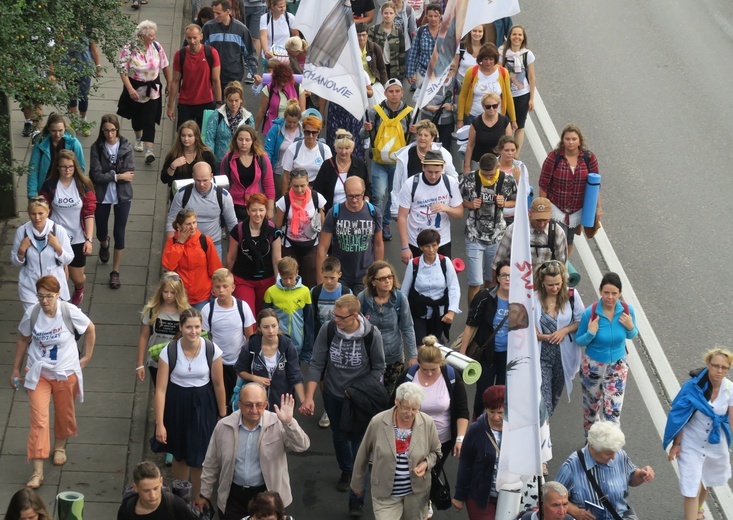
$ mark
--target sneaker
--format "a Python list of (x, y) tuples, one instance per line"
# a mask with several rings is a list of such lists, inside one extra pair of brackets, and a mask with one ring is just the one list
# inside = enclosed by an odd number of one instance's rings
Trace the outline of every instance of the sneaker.
[(363, 514), (363, 505), (357, 500), (350, 500), (349, 503), (349, 517), (361, 517)]
[(39, 130), (33, 130), (31, 134), (30, 133), (31, 141), (34, 145), (35, 144), (37, 140), (37, 138), (42, 137), (43, 133)]
[(383, 237), (382, 237), (384, 241), (391, 241), (393, 237), (389, 227), (389, 225), (385, 225), (384, 227), (383, 225)]
[(74, 306), (80, 307), (81, 302), (83, 301), (85, 288), (83, 285), (82, 287), (75, 289), (70, 301)]
[(133, 148), (134, 148), (134, 151), (139, 152), (143, 152), (144, 150), (144, 145), (142, 141), (143, 140), (137, 140)]
[(336, 489), (341, 492), (345, 492), (349, 491), (350, 487), (351, 477), (352, 479), (352, 473), (343, 471), (339, 480), (336, 486)]
[(152, 149), (147, 149), (145, 153), (145, 162), (146, 164), (150, 164), (155, 161), (156, 158), (154, 153)]
[(250, 73), (252, 72), (248, 72), (247, 76), (245, 77), (244, 82), (247, 84), (253, 84), (254, 82), (254, 76)]
[(427, 519), (431, 519), (432, 518), (434, 513), (432, 505), (432, 502), (429, 502), (429, 505), (427, 513)]
[(100, 244), (99, 257), (100, 261), (105, 264), (109, 261), (110, 257), (110, 251), (109, 253), (110, 245), (110, 238), (108, 235), (107, 240), (107, 244), (109, 244), (105, 247)]
[(22, 132), (22, 136), (25, 137), (30, 137), (33, 131), (33, 123), (30, 121), (26, 121), (24, 124)]
[(321, 417), (319, 421), (319, 427), (324, 428), (329, 428), (330, 426), (330, 420), (326, 412), (324, 412)]
[(109, 285), (111, 289), (119, 289), (121, 286), (120, 281), (120, 277), (119, 273), (120, 272), (114, 271), (109, 274), (111, 275), (110, 276)]

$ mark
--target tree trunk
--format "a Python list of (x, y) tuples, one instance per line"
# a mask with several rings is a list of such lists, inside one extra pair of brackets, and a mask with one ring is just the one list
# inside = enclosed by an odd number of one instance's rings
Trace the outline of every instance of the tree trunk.
[(0, 218), (11, 218), (17, 216), (15, 200), (15, 174), (14, 161), (12, 155), (12, 137), (11, 133), (9, 100), (3, 92), (0, 92)]

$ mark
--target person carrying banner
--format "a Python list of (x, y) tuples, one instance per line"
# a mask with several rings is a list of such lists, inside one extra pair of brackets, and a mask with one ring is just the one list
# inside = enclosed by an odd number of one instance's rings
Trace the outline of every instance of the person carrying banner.
[(396, 165), (396, 152), (405, 146), (410, 128), (410, 122), (408, 116), (412, 112), (412, 107), (407, 106), (403, 99), (403, 89), (401, 81), (396, 78), (391, 78), (385, 84), (385, 101), (369, 109), (361, 134), (363, 138), (370, 137), (373, 146), (371, 166), (372, 178), (372, 202), (383, 214), (383, 239), (389, 241), (393, 237), (388, 224), (391, 220), (389, 194), (392, 190), (393, 181)]

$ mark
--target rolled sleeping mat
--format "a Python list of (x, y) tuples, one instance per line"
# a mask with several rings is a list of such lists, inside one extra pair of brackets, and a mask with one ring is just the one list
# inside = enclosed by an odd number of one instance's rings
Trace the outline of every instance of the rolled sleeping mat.
[[(270, 73), (266, 73), (262, 75), (262, 84), (265, 85), (269, 85), (272, 81), (272, 74)], [(302, 84), (303, 76), (302, 74), (293, 74), (294, 79), (295, 83), (300, 84)]]
[[(193, 179), (178, 179), (173, 181), (172, 186), (172, 195), (174, 196), (181, 189), (193, 183)], [(219, 187), (226, 189), (230, 188), (229, 187), (229, 179), (224, 175), (215, 175), (214, 178), (214, 184)]]
[(464, 355), (457, 351), (445, 346), (439, 345), (438, 346), (447, 364), (451, 366), (462, 373), (462, 379), (466, 385), (475, 384), (481, 376), (482, 370), (480, 363), (467, 356)]
[(57, 516), (59, 520), (83, 520), (84, 506), (84, 494), (74, 491), (65, 491), (58, 494), (56, 498)]
[(581, 219), (581, 224), (585, 227), (593, 228), (595, 223), (596, 210), (598, 202), (601, 183), (601, 175), (597, 173), (589, 173), (587, 178), (584, 196)]
[(574, 267), (570, 261), (567, 262), (568, 280), (568, 287), (575, 287), (579, 284), (581, 280), (581, 276)]

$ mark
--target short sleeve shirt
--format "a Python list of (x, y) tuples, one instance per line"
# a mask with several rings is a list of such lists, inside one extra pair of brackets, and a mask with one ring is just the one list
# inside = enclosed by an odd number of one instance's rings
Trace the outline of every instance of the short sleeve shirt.
[(414, 198), (412, 194), (415, 176), (408, 180), (400, 190), (398, 203), (400, 207), (410, 209), (407, 221), (408, 243), (417, 246), (417, 236), (423, 229), (432, 228), (438, 230), (441, 236), (440, 245), (448, 244), (451, 240), (450, 220), (447, 214), (443, 212), (434, 213), (430, 208), (437, 203), (442, 203), (452, 207), (461, 206), (463, 201), (456, 180), (443, 174), (448, 180), (450, 191), (446, 186), (443, 177), (434, 185), (425, 184), (424, 175), (420, 174)]
[(333, 218), (333, 207), (326, 217), (323, 227), (323, 231), (332, 234), (332, 255), (340, 260), (344, 281), (351, 283), (362, 281), (367, 269), (374, 261), (373, 239), (374, 234), (382, 231), (382, 215), (380, 210), (373, 206), (374, 216), (370, 212), (369, 205), (365, 202), (361, 210), (357, 212), (352, 212), (346, 208), (346, 204), (340, 204), (338, 219)]
[(200, 51), (194, 54), (185, 48), (178, 51), (174, 54), (173, 67), (174, 71), (181, 72), (180, 67), (180, 53), (185, 51), (185, 61), (183, 65), (184, 71), (178, 97), (179, 104), (190, 105), (198, 105), (210, 103), (214, 101), (213, 92), (211, 82), (211, 69), (215, 67), (220, 67), (220, 61), (219, 54), (212, 46), (211, 53), (213, 62), (210, 66), (206, 58), (204, 47), (202, 44)]
[[(170, 64), (164, 49), (159, 43), (155, 42), (142, 52), (141, 48), (128, 45), (123, 48), (118, 58), (119, 68), (125, 70), (128, 77), (143, 82), (152, 81), (159, 77), (161, 71)], [(160, 89), (150, 91), (150, 95), (148, 97), (147, 86), (142, 86), (136, 89), (140, 98), (138, 102), (143, 103), (151, 99), (158, 99), (161, 95)]]

